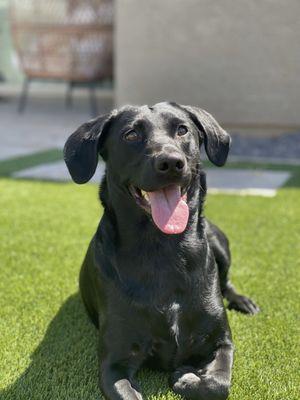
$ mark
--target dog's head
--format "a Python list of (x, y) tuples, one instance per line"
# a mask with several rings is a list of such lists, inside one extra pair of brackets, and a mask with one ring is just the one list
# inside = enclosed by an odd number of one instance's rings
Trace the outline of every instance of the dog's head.
[(198, 173), (200, 160), (200, 148), (203, 142), (209, 160), (217, 166), (222, 166), (226, 161), (230, 144), (230, 137), (209, 113), (199, 108), (163, 102), (150, 107), (146, 106), (138, 107), (129, 106), (99, 117), (84, 124), (80, 127), (70, 136), (65, 145), (64, 152), (65, 161), (73, 180), (77, 183), (85, 183), (91, 179), (95, 172), (99, 153), (106, 163), (107, 173), (127, 196), (146, 212), (151, 213), (154, 221), (160, 230), (168, 234), (180, 233), (185, 230), (188, 221), (189, 211), (186, 199), (186, 193), (193, 177)]

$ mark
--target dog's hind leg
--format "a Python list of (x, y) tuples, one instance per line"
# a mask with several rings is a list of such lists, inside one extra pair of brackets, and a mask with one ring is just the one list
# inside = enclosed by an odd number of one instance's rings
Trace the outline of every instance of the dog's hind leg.
[(230, 282), (231, 281), (227, 281), (226, 286), (223, 292), (223, 297), (227, 299), (228, 301), (228, 309), (233, 309), (241, 312), (247, 314), (257, 314), (259, 311), (259, 307), (249, 298), (236, 292), (235, 288), (234, 287)]
[(231, 257), (228, 239), (220, 229), (209, 221), (207, 221), (207, 230), (208, 240), (216, 261), (218, 267), (220, 284), (221, 292), (224, 298), (228, 299), (228, 309), (233, 309), (246, 314), (255, 314), (259, 312), (259, 307), (249, 298), (238, 293), (229, 279), (228, 275), (231, 262)]

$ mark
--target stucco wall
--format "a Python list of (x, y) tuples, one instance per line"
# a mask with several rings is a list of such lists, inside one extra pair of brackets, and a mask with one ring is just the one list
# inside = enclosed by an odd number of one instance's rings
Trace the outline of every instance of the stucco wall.
[(171, 99), (182, 103), (198, 105), (212, 112), (219, 120), (228, 125), (257, 125), (266, 124), (287, 126), (300, 125), (300, 0), (158, 0), (116, 0), (115, 68), (116, 84), (116, 103), (150, 104), (165, 99)]

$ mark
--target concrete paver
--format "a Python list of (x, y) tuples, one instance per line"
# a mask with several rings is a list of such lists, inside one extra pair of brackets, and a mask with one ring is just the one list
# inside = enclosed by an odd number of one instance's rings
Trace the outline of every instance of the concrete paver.
[[(30, 179), (45, 180), (62, 182), (67, 181), (71, 181), (71, 177), (63, 160), (58, 162), (44, 164), (30, 168), (25, 169), (14, 173), (12, 177)], [(100, 182), (105, 170), (105, 165), (103, 162), (99, 162), (96, 172), (90, 182), (94, 183), (98, 183)]]
[(231, 194), (250, 195), (257, 195), (269, 197), (275, 196), (277, 189), (283, 185), (290, 177), (290, 173), (286, 171), (253, 170), (233, 169), (226, 169), (220, 170), (212, 169), (207, 172), (207, 185), (211, 193), (217, 193), (219, 192)]

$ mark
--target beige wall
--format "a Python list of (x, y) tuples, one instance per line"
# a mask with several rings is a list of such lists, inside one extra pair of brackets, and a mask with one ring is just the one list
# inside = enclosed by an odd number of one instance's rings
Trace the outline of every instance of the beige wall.
[(166, 99), (171, 99), (182, 103), (198, 105), (210, 111), (221, 121), (227, 125), (257, 125), (266, 124), (287, 126), (300, 125), (300, 0), (134, 0), (116, 0), (116, 41), (115, 45), (116, 61), (116, 99), (117, 105), (128, 103), (141, 104), (146, 103), (150, 104)]

